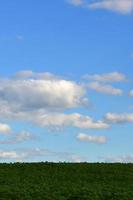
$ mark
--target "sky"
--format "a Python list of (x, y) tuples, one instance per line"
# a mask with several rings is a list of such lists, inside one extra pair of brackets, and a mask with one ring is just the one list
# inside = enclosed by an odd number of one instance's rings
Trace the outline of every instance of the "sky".
[(132, 25), (133, 19), (133, 0), (63, 0), (45, 1), (41, 0), (37, 1), (25, 0), (21, 1), (13, 0), (1, 0), (0, 13), (0, 25), (1, 29), (0, 34), (0, 162), (30, 162), (49, 161), (56, 162), (60, 161), (64, 162), (133, 162), (133, 94), (133, 29)]

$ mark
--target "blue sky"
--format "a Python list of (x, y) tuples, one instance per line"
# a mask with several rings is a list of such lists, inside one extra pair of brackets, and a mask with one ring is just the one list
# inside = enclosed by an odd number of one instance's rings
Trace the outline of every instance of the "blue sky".
[(133, 0), (85, 0), (72, 0), (38, 1), (24, 0), (20, 2), (16, 0), (11, 1), (7, 0), (2, 0), (0, 10), (0, 24), (1, 28), (0, 35), (0, 126), (0, 162), (31, 161), (68, 161), (77, 162), (81, 161), (96, 162), (106, 161), (111, 162), (119, 161), (122, 162), (133, 162), (132, 134), (133, 114), (133, 68), (133, 49), (132, 45), (133, 41), (133, 30), (132, 26), (133, 16)]

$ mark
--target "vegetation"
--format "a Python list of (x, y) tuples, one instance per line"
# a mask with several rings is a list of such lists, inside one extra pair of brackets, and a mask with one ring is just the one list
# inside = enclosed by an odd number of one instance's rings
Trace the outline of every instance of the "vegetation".
[(0, 200), (133, 200), (133, 164), (101, 164), (97, 163), (93, 164), (83, 163), (76, 164), (72, 163), (17, 163), (13, 164), (0, 164)]

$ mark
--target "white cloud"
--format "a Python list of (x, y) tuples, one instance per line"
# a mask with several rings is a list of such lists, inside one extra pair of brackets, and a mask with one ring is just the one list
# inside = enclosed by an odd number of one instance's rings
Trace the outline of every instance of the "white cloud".
[(133, 0), (97, 0), (87, 5), (88, 8), (93, 9), (103, 9), (117, 12), (123, 14), (128, 14), (132, 12), (133, 10)]
[(62, 126), (72, 126), (77, 128), (86, 129), (105, 129), (111, 127), (108, 124), (103, 121), (99, 120), (98, 121), (94, 121), (91, 117), (79, 114), (80, 113), (66, 114), (61, 114), (57, 113), (59, 114), (50, 114), (41, 116), (36, 119), (36, 123), (41, 126), (43, 127), (50, 126), (50, 127), (53, 126), (57, 127)]
[(129, 105), (128, 108), (130, 110), (132, 110), (133, 109), (133, 105)]
[(44, 127), (58, 127), (73, 126), (77, 128), (90, 129), (88, 128), (101, 129), (107, 128), (110, 126), (101, 120), (95, 121), (90, 117), (82, 115), (78, 113), (67, 114), (63, 114), (64, 111), (71, 108), (81, 107), (82, 106), (87, 106), (88, 102), (88, 98), (86, 96), (86, 89), (81, 84), (77, 84), (76, 82), (63, 79), (47, 72), (45, 73), (35, 73), (31, 71), (21, 71), (12, 77), (8, 78), (1, 79), (0, 92), (0, 118), (5, 119), (23, 120), (28, 121), (37, 125)]
[(68, 161), (70, 162), (79, 163), (87, 161), (86, 160), (86, 158), (78, 155), (72, 154), (74, 155), (69, 156)]
[(13, 141), (14, 143), (21, 142), (29, 140), (33, 139), (32, 138), (32, 134), (29, 132), (25, 131), (21, 131), (19, 134), (15, 135), (15, 138), (14, 136)]
[(112, 157), (114, 156), (103, 157), (104, 161), (104, 162), (111, 163), (133, 163), (133, 155), (125, 155), (121, 156), (116, 156)]
[(61, 80), (37, 80), (33, 79), (27, 80), (28, 79), (24, 80), (11, 80), (3, 81), (2, 85), (0, 87), (0, 100), (1, 102), (10, 103), (11, 106), (20, 109), (30, 109), (43, 109), (41, 108), (50, 109), (62, 109), (71, 108), (79, 106), (81, 106), (82, 102), (82, 99), (85, 93), (84, 89), (82, 87), (75, 83), (71, 81)]
[(115, 88), (110, 85), (106, 84), (102, 84), (98, 82), (90, 82), (92, 83), (88, 83), (88, 88), (89, 88), (98, 92), (101, 93), (112, 95), (119, 95), (119, 96), (123, 94), (123, 91), (121, 89)]
[(123, 113), (119, 114), (115, 113), (107, 113), (105, 117), (105, 118), (108, 122), (115, 123), (122, 123), (131, 122), (132, 124), (133, 120), (133, 113)]
[(116, 12), (122, 14), (130, 14), (133, 10), (133, 0), (95, 0), (91, 2), (83, 0), (84, 1), (73, 0), (69, 0), (69, 3), (73, 4), (75, 6), (82, 6), (86, 8), (94, 10), (98, 9), (102, 9)]
[(2, 160), (6, 159), (4, 160), (9, 160), (11, 159), (12, 161), (21, 160), (34, 157), (35, 155), (35, 157), (49, 155), (51, 152), (47, 150), (35, 149), (26, 149), (20, 150), (22, 149), (19, 149), (15, 150), (0, 150), (0, 159)]
[(16, 151), (6, 151), (0, 150), (0, 159), (18, 159), (19, 157), (19, 156)]
[(11, 137), (2, 141), (0, 141), (0, 144), (14, 144), (22, 142), (32, 140), (30, 139), (34, 139), (33, 138), (32, 134), (26, 131), (21, 131), (20, 133), (13, 135), (9, 136)]
[(96, 143), (103, 144), (107, 142), (107, 138), (104, 136), (97, 136), (89, 135), (82, 133), (80, 133), (77, 137), (78, 140), (86, 142), (91, 142)]
[(0, 123), (0, 133), (5, 134), (7, 134), (11, 132), (11, 127), (9, 125)]
[(67, 0), (67, 2), (75, 6), (82, 6), (80, 5), (84, 4), (83, 0)]
[(30, 79), (41, 80), (39, 79), (44, 80), (59, 80), (63, 78), (61, 77), (60, 77), (49, 72), (36, 73), (31, 70), (24, 70), (17, 72), (12, 78), (20, 80), (23, 79)]
[(24, 149), (6, 150), (0, 150), (0, 160), (6, 162), (8, 161), (13, 162), (28, 162), (32, 160), (36, 161), (40, 160), (41, 161), (51, 161), (56, 160), (56, 162), (62, 161), (63, 163), (64, 161), (71, 162), (82, 162), (86, 160), (86, 158), (77, 154), (69, 152), (57, 152), (47, 149), (33, 148), (35, 149)]
[(133, 91), (132, 89), (129, 93), (130, 96), (133, 97)]
[(126, 75), (123, 74), (118, 72), (114, 72), (110, 73), (100, 74), (88, 75), (88, 74), (83, 77), (85, 79), (94, 81), (99, 82), (105, 82), (103, 83), (108, 82), (122, 82), (127, 80)]
[(86, 92), (84, 87), (77, 83), (73, 81), (66, 80), (56, 76), (50, 73), (35, 73), (31, 71), (21, 71), (14, 76), (10, 78), (6, 78), (0, 79), (1, 84), (0, 85), (0, 118), (5, 119), (25, 119), (25, 120), (33, 118), (34, 116), (50, 112), (60, 111), (64, 111), (64, 110), (83, 106), (87, 106), (88, 100), (86, 96)]

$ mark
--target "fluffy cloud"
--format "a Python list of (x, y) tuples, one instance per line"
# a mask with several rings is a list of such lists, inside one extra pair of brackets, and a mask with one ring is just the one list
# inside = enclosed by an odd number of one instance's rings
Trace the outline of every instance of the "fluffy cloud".
[(117, 72), (111, 72), (113, 73), (99, 74), (90, 75), (86, 75), (82, 78), (89, 80), (101, 82), (122, 82), (127, 80), (126, 76), (124, 74)]
[(132, 12), (133, 10), (133, 0), (96, 0), (96, 1), (89, 4), (88, 5), (87, 7), (91, 9), (104, 9), (113, 11), (123, 14), (128, 14)]
[(87, 1), (83, 0), (84, 1), (73, 0), (69, 0), (69, 3), (73, 4), (75, 6), (80, 5), (78, 6), (82, 6), (86, 8), (95, 10), (96, 9), (103, 9), (112, 11), (122, 14), (128, 14), (132, 12), (133, 10), (133, 0), (95, 0), (92, 2)]
[(102, 84), (98, 82), (92, 82), (88, 84), (88, 88), (89, 88), (98, 92), (101, 93), (112, 95), (119, 95), (119, 96), (123, 94), (123, 91), (121, 89), (115, 88), (110, 85), (106, 84)]
[(51, 80), (40, 79), (38, 80), (34, 79), (30, 79), (20, 80), (16, 79), (10, 80), (12, 79), (8, 80), (1, 80), (0, 93), (0, 102), (3, 103), (8, 104), (17, 111), (17, 109), (25, 110), (42, 109), (62, 109), (73, 108), (79, 106), (83, 105), (82, 104), (83, 97), (85, 93), (84, 89), (79, 85), (71, 81), (63, 80)]
[(99, 136), (87, 135), (83, 133), (80, 133), (77, 137), (78, 140), (86, 142), (91, 142), (101, 144), (103, 144), (107, 142), (107, 138), (104, 136)]
[(7, 134), (11, 132), (11, 127), (9, 125), (0, 123), (0, 133), (5, 134)]
[(35, 73), (31, 71), (22, 71), (12, 76), (14, 77), (1, 79), (0, 92), (0, 118), (4, 119), (23, 120), (28, 121), (37, 125), (44, 127), (59, 127), (72, 126), (78, 128), (89, 129), (87, 128), (102, 129), (110, 127), (105, 122), (100, 120), (94, 121), (91, 117), (82, 115), (78, 113), (66, 114), (63, 113), (65, 110), (82, 106), (88, 106), (88, 100), (86, 96), (86, 89), (82, 85), (72, 81), (66, 80), (49, 73)]
[(124, 113), (120, 114), (114, 113), (107, 113), (105, 117), (106, 120), (112, 123), (120, 123), (133, 122), (133, 113)]
[(80, 113), (66, 114), (61, 114), (57, 113), (59, 114), (51, 114), (40, 116), (37, 120), (36, 118), (36, 123), (41, 126), (44, 127), (49, 126), (53, 126), (57, 127), (62, 126), (72, 126), (77, 128), (86, 129), (104, 129), (109, 128), (109, 125), (103, 121), (99, 120), (97, 121), (93, 121), (93, 119), (91, 117), (79, 114)]
[(83, 86), (73, 81), (66, 80), (49, 73), (35, 73), (31, 71), (22, 71), (12, 76), (14, 77), (1, 79), (0, 92), (0, 118), (5, 119), (9, 118), (14, 119), (29, 119), (37, 115), (43, 114), (47, 112), (63, 111), (67, 109), (74, 108), (82, 106), (86, 106), (88, 104), (88, 100), (85, 96), (86, 92)]

